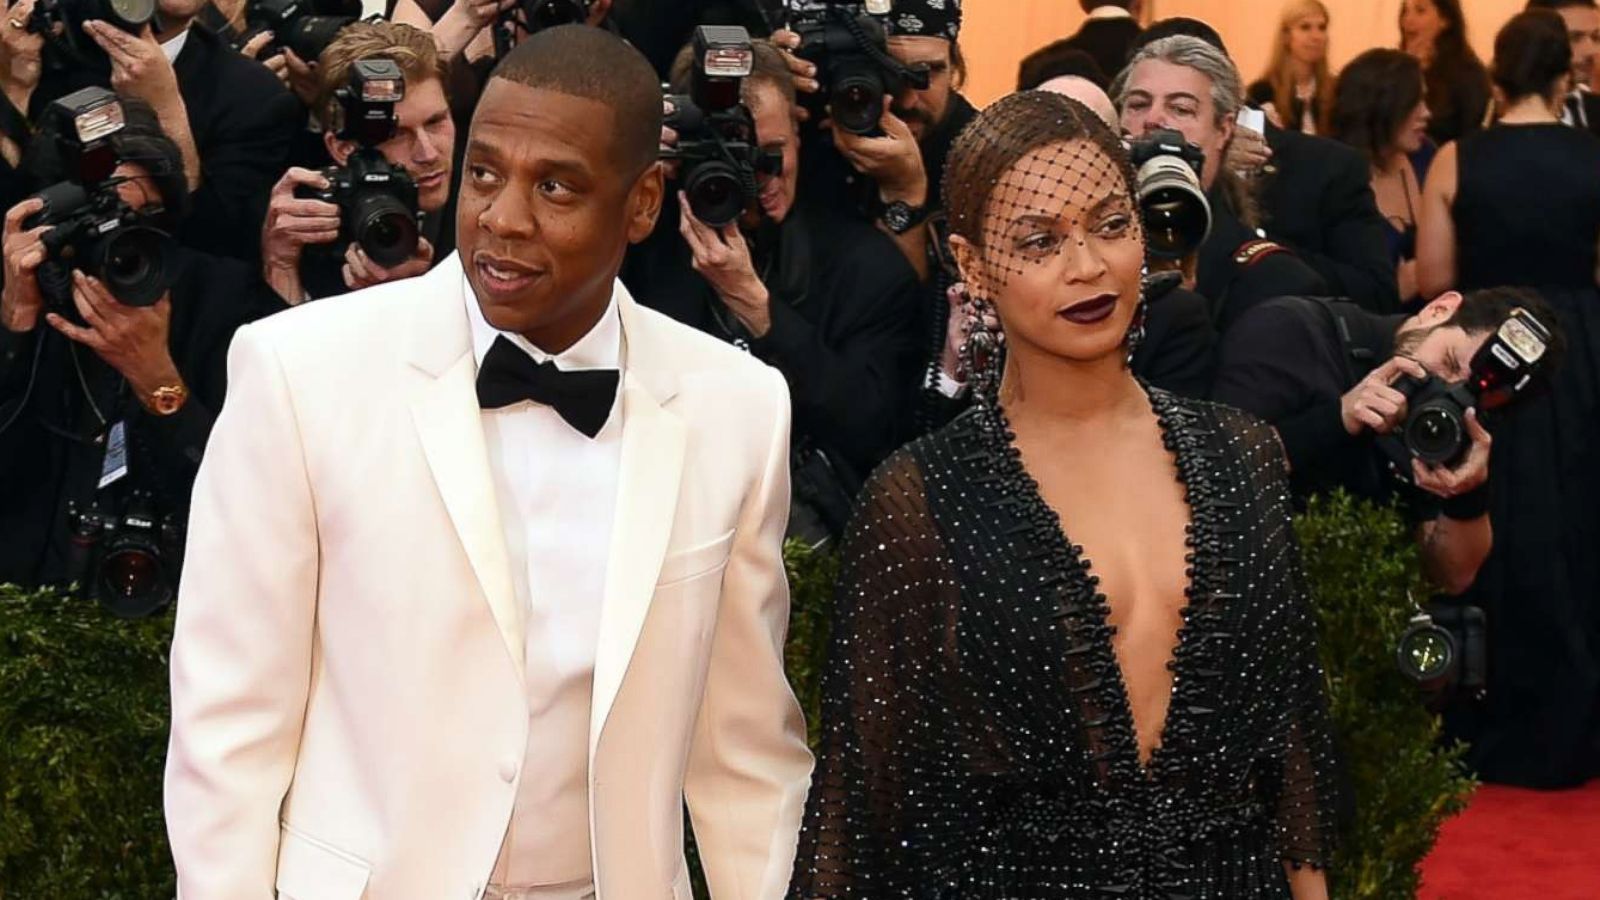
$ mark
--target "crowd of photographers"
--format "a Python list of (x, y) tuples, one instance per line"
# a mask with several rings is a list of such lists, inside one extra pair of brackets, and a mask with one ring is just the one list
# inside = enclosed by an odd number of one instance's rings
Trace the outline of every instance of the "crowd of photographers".
[[(0, 24), (0, 205), (5, 208), (0, 390), (0, 582), (78, 585), (120, 615), (143, 615), (170, 602), (181, 564), (187, 496), (225, 387), (227, 346), (234, 328), (287, 307), (422, 273), (454, 251), (455, 195), (472, 108), (494, 60), (528, 33), (565, 22), (614, 29), (638, 46), (661, 71), (667, 115), (661, 154), (679, 193), (624, 264), (623, 281), (640, 302), (746, 349), (785, 374), (794, 402), (792, 535), (819, 546), (839, 535), (863, 477), (896, 446), (959, 415), (967, 393), (958, 353), (971, 319), (940, 208), (947, 148), (976, 111), (963, 95), (960, 0), (388, 0), (15, 0)], [(1406, 306), (1363, 154), (1344, 143), (1270, 125), (1251, 107), (1222, 37), (1202, 22), (1171, 18), (1140, 29), (1121, 2), (1084, 2), (1098, 31), (1045, 47), (1023, 63), (1022, 87), (1066, 92), (1118, 126), (1129, 140), (1151, 252), (1144, 335), (1131, 364), (1153, 386), (1246, 408), (1277, 427), (1300, 499), (1335, 488), (1404, 506), (1428, 572), (1442, 595), (1468, 595), (1493, 555), (1503, 573), (1521, 570), (1497, 516), (1532, 499), (1502, 490), (1490, 435), (1518, 429), (1517, 407), (1550, 404), (1549, 393), (1585, 393), (1589, 422), (1563, 418), (1570, 449), (1595, 431), (1590, 339), (1547, 302), (1536, 279), (1439, 292)], [(1483, 686), (1482, 634), (1459, 627), (1461, 601), (1420, 618), (1402, 658), (1416, 678)], [(1594, 538), (1595, 477), (1584, 472), (1552, 533), (1577, 544)], [(1510, 42), (1511, 65), (1539, 71), (1541, 45)], [(1593, 607), (1591, 570), (1556, 586)], [(1557, 364), (1570, 338), (1585, 364), (1567, 377)], [(1547, 447), (1556, 476), (1585, 458)], [(1600, 679), (1584, 650), (1572, 662), (1573, 678)], [(1595, 613), (1576, 615), (1597, 648)], [(1571, 85), (1543, 84), (1556, 99)]]

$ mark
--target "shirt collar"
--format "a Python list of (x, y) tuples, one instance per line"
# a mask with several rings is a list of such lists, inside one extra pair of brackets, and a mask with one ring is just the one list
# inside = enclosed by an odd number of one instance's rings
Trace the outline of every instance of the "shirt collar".
[(566, 350), (553, 356), (537, 347), (521, 335), (496, 330), (484, 317), (473, 289), (463, 274), (463, 297), (470, 325), (475, 361), (479, 367), (497, 337), (503, 336), (538, 362), (554, 361), (561, 370), (619, 369), (622, 355), (622, 334), (617, 298), (615, 289), (605, 311), (592, 329)]
[(1131, 12), (1121, 7), (1113, 5), (1104, 5), (1096, 8), (1087, 14), (1089, 20), (1103, 20), (1132, 18)]
[(182, 32), (159, 45), (170, 64), (174, 63), (185, 46), (189, 37), (189, 29), (185, 28)]

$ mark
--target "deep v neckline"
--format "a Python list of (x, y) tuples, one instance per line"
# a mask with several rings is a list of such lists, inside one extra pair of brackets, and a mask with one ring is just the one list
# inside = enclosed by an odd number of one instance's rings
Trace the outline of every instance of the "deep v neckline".
[(1033, 523), (1036, 538), (1050, 555), (1050, 566), (1065, 573), (1076, 588), (1062, 597), (1064, 621), (1076, 613), (1091, 623), (1088, 651), (1093, 654), (1094, 669), (1107, 674), (1093, 683), (1098, 707), (1111, 713), (1106, 724), (1111, 779), (1149, 781), (1164, 773), (1179, 755), (1193, 724), (1188, 715), (1211, 713), (1191, 698), (1197, 657), (1208, 641), (1192, 626), (1201, 606), (1225, 595), (1218, 593), (1211, 551), (1216, 545), (1211, 498), (1202, 441), (1209, 432), (1193, 426), (1193, 414), (1179, 405), (1172, 396), (1141, 383), (1158, 424), (1164, 447), (1174, 458), (1177, 479), (1183, 487), (1189, 516), (1185, 528), (1186, 585), (1177, 633), (1166, 665), (1173, 674), (1167, 708), (1148, 760), (1141, 757), (1126, 675), (1113, 642), (1115, 628), (1109, 624), (1110, 606), (1082, 546), (1074, 544), (1057, 511), (1044, 499), (1039, 484), (1024, 463), (1008, 419), (997, 405), (990, 407), (995, 427), (992, 434), (1003, 442), (1002, 462), (1010, 483), (1020, 490), (1020, 500), (1030, 508), (1026, 518)]

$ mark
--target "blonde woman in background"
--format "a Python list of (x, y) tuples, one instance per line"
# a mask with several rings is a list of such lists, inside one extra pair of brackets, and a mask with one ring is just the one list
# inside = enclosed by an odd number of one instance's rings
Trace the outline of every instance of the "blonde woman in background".
[(1330, 17), (1326, 6), (1319, 0), (1290, 0), (1283, 9), (1277, 38), (1268, 67), (1262, 77), (1247, 88), (1250, 105), (1261, 107), (1277, 127), (1318, 135), (1332, 103), (1333, 81), (1328, 68), (1328, 32)]

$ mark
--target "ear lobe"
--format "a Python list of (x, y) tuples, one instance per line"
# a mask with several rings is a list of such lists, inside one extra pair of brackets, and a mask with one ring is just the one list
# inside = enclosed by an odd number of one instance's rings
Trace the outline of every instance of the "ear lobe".
[(961, 279), (967, 285), (969, 294), (974, 297), (988, 297), (988, 286), (984, 277), (981, 253), (967, 238), (952, 234), (949, 238), (950, 247), (955, 258)]
[(1442, 320), (1448, 318), (1454, 314), (1464, 300), (1463, 295), (1456, 291), (1450, 291), (1438, 296), (1429, 306), (1431, 313), (1434, 318)]
[(341, 166), (345, 165), (354, 150), (353, 142), (342, 141), (331, 132), (324, 132), (323, 136), (326, 149), (335, 163)]

